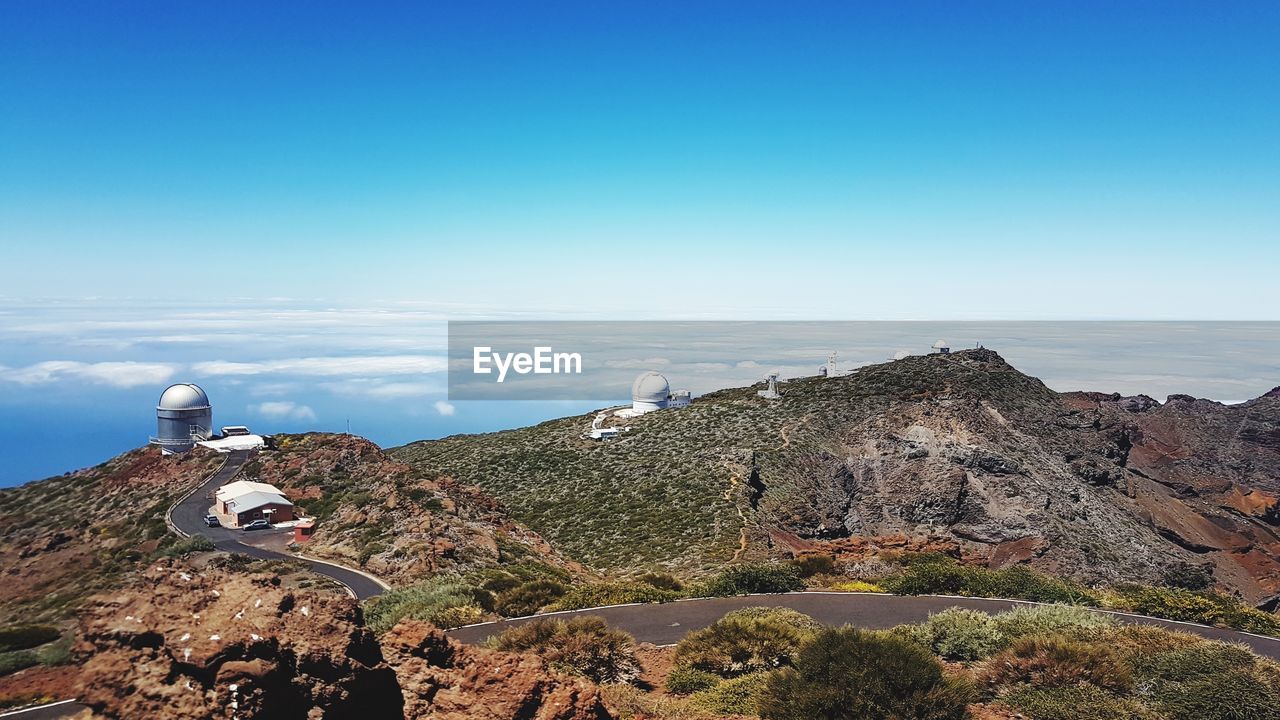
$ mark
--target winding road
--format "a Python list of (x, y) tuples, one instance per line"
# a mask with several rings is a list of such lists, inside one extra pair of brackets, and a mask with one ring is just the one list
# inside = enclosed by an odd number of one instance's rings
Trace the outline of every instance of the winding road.
[[(838, 626), (847, 624), (870, 629), (885, 629), (896, 625), (923, 621), (931, 614), (956, 606), (993, 614), (1021, 606), (1038, 605), (1027, 601), (936, 596), (900, 596), (881, 594), (810, 591), (796, 593), (685, 600), (662, 604), (631, 604), (564, 612), (472, 625), (448, 631), (449, 636), (466, 643), (477, 644), (510, 627), (548, 616), (562, 618), (584, 615), (595, 615), (604, 618), (611, 627), (628, 632), (639, 641), (660, 645), (675, 644), (688, 632), (706, 627), (728, 612), (746, 607), (781, 606), (799, 611), (826, 625)], [(1095, 611), (1115, 617), (1122, 622), (1156, 626), (1200, 635), (1206, 638), (1245, 644), (1261, 655), (1280, 660), (1280, 640), (1233, 630), (1101, 610)]]
[[(212, 503), (212, 494), (217, 488), (233, 479), (252, 455), (251, 451), (231, 451), (222, 467), (171, 508), (166, 519), (183, 536), (202, 535), (210, 539), (219, 550), (240, 553), (261, 559), (284, 559), (306, 564), (311, 571), (330, 578), (344, 585), (357, 599), (362, 600), (382, 594), (388, 588), (371, 576), (345, 567), (314, 559), (296, 556), (242, 543), (244, 531), (206, 525), (204, 517)], [(255, 531), (259, 536), (271, 531)]]

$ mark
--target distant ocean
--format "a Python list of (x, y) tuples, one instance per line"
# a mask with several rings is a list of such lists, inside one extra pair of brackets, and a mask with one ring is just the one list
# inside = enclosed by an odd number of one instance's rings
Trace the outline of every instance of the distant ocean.
[[(516, 427), (589, 410), (628, 398), (607, 396), (595, 402), (448, 401), (445, 378), (445, 313), (439, 308), (317, 308), (282, 302), (266, 307), (248, 302), (201, 309), (134, 303), (73, 303), (30, 305), (0, 302), (0, 486), (10, 486), (92, 465), (145, 443), (155, 429), (154, 408), (161, 391), (172, 382), (197, 382), (210, 394), (216, 425), (245, 424), (259, 432), (344, 431), (347, 427), (385, 447), (422, 439)], [(1228, 402), (1246, 401), (1280, 385), (1280, 323), (1015, 322), (858, 323), (836, 349), (848, 367), (887, 360), (887, 348), (924, 353), (935, 339), (946, 338), (957, 350), (982, 342), (1024, 372), (1037, 376), (1057, 391), (1080, 389), (1151, 395), (1160, 400), (1176, 392)], [(722, 349), (683, 358), (688, 364), (654, 368), (669, 374), (673, 385), (700, 392), (758, 381), (762, 367), (781, 365), (779, 348), (759, 337), (732, 347), (733, 358), (724, 358)], [(825, 359), (826, 338), (814, 345), (813, 357), (791, 352), (785, 374), (811, 374)], [(484, 313), (472, 313), (458, 319), (488, 319)]]

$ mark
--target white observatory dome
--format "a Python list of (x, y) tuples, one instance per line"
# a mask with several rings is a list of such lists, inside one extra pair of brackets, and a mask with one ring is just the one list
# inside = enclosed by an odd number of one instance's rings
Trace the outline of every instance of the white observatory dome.
[(670, 394), (670, 386), (666, 378), (660, 373), (653, 371), (649, 371), (639, 375), (633, 384), (632, 390), (633, 410), (640, 412), (645, 412), (665, 408)]
[(156, 409), (157, 423), (157, 435), (152, 438), (151, 442), (160, 446), (164, 453), (184, 452), (191, 449), (197, 441), (208, 440), (212, 435), (212, 410), (207, 394), (195, 384), (183, 383), (170, 386), (162, 393)]
[(184, 410), (205, 409), (211, 405), (206, 394), (198, 385), (187, 383), (171, 385), (162, 394), (157, 406), (157, 410)]
[(945, 340), (939, 339), (933, 344), (932, 348), (938, 350), (950, 347)]

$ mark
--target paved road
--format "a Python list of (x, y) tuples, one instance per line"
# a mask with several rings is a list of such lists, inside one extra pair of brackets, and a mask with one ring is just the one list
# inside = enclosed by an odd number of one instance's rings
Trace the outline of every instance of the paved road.
[(0, 717), (15, 720), (54, 720), (74, 716), (88, 707), (72, 701), (61, 701), (53, 703), (21, 710), (7, 711), (0, 711)]
[[(732, 610), (755, 606), (785, 606), (806, 614), (825, 624), (837, 626), (846, 624), (873, 629), (885, 629), (895, 625), (922, 621), (932, 614), (957, 605), (993, 614), (1034, 602), (929, 596), (905, 596), (820, 592), (780, 594), (678, 601), (665, 604), (626, 605), (553, 614), (562, 618), (575, 615), (599, 615), (613, 627), (627, 631), (640, 641), (661, 645), (675, 644), (688, 632), (705, 627)], [(1261, 655), (1280, 660), (1280, 639), (1262, 637), (1236, 631), (1119, 613), (1109, 613), (1124, 622), (1152, 625), (1199, 634), (1207, 638), (1244, 643)], [(528, 622), (534, 618), (521, 618), (455, 629), (448, 634), (465, 643), (478, 643), (508, 627)]]
[[(203, 519), (212, 503), (211, 495), (217, 488), (233, 479), (251, 456), (251, 451), (231, 451), (225, 465), (204, 483), (171, 510), (170, 519), (175, 526), (189, 535), (202, 535), (209, 538), (219, 550), (244, 554), (261, 559), (285, 559), (305, 563), (312, 571), (338, 581), (347, 587), (361, 600), (382, 594), (385, 588), (368, 576), (343, 567), (244, 544), (239, 540), (245, 535), (243, 530), (207, 526)], [(262, 533), (271, 531), (256, 531)]]

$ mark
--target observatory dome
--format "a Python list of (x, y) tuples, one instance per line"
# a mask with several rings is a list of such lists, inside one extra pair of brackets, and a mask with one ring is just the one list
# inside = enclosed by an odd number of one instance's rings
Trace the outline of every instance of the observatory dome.
[(932, 349), (939, 350), (950, 347), (945, 340), (939, 339), (933, 344)]
[(635, 381), (632, 388), (633, 412), (643, 413), (667, 407), (670, 389), (667, 379), (659, 373), (653, 371), (649, 371), (640, 375)]
[(161, 395), (157, 408), (159, 410), (185, 410), (204, 409), (210, 407), (209, 399), (204, 391), (198, 385), (187, 383), (171, 385)]

